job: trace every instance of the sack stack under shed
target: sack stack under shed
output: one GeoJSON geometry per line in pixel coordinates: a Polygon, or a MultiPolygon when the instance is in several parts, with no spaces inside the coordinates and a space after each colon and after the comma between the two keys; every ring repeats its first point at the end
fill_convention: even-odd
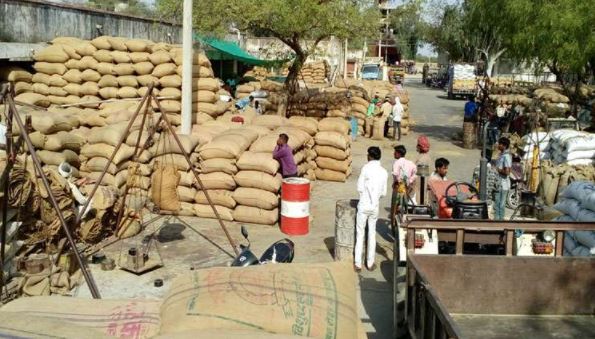
{"type": "Polygon", "coordinates": [[[314,149],[317,154],[316,160],[317,168],[315,172],[317,180],[335,181],[344,182],[351,173],[351,164],[352,160],[350,151],[351,139],[348,134],[350,127],[349,123],[343,118],[325,118],[320,121],[318,125],[319,132],[315,135],[315,141],[316,145],[314,149]]]}
{"type": "Polygon", "coordinates": [[[13,82],[15,84],[14,89],[16,95],[23,93],[32,91],[31,86],[32,78],[32,74],[20,67],[16,66],[9,66],[0,68],[0,82],[3,81],[13,82]]]}
{"type": "Polygon", "coordinates": [[[307,84],[325,84],[327,78],[329,74],[329,68],[328,64],[324,61],[320,61],[318,62],[314,62],[306,63],[301,70],[301,75],[298,79],[303,81],[307,84]]]}

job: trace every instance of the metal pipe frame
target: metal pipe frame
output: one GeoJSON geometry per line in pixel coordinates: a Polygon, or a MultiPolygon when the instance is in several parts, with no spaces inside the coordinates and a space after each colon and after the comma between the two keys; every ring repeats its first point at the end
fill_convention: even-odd
{"type": "MultiPolygon", "coordinates": [[[[35,168],[42,181],[42,183],[48,193],[48,197],[52,206],[56,212],[58,218],[69,243],[75,255],[76,260],[80,268],[93,297],[93,298],[97,299],[101,298],[99,291],[91,273],[88,269],[85,262],[77,249],[76,244],[64,217],[53,194],[48,180],[43,171],[41,163],[35,151],[35,149],[28,135],[24,125],[19,115],[11,94],[10,93],[4,98],[4,102],[10,106],[7,115],[7,120],[12,119],[16,122],[20,130],[21,135],[31,156],[35,168]]],[[[3,225],[4,230],[7,225],[3,225]]],[[[6,210],[3,212],[6,214],[6,210]]]]}

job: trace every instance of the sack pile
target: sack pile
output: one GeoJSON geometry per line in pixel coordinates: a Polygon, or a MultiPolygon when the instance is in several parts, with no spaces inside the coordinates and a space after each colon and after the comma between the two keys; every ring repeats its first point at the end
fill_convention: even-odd
{"type": "Polygon", "coordinates": [[[551,132],[551,139],[548,150],[554,163],[558,164],[565,163],[572,165],[590,165],[595,164],[595,134],[573,130],[562,129],[551,132]]]}
{"type": "Polygon", "coordinates": [[[6,81],[9,82],[14,82],[14,90],[16,95],[27,92],[31,92],[32,74],[20,67],[16,66],[9,66],[0,68],[0,82],[6,81]]]}
{"type": "Polygon", "coordinates": [[[242,99],[246,97],[250,96],[251,93],[255,91],[260,90],[260,82],[254,81],[250,82],[237,86],[235,96],[236,99],[242,99]]]}
{"type": "MultiPolygon", "coordinates": [[[[564,214],[554,219],[555,221],[586,222],[595,222],[595,186],[592,182],[580,181],[576,181],[567,186],[560,195],[561,199],[553,208],[564,214]]],[[[564,243],[564,255],[590,257],[595,255],[595,231],[587,230],[589,231],[569,231],[565,232],[564,243]]]]}
{"type": "Polygon", "coordinates": [[[321,61],[315,62],[306,63],[301,70],[299,81],[303,79],[306,84],[326,84],[327,79],[330,75],[330,67],[326,61],[321,61]]]}
{"type": "Polygon", "coordinates": [[[409,101],[410,101],[408,92],[405,90],[395,93],[395,95],[399,97],[401,104],[403,105],[404,111],[401,123],[401,131],[402,135],[408,135],[409,132],[413,124],[413,120],[411,119],[409,107],[409,101]]]}
{"type": "Polygon", "coordinates": [[[352,161],[350,147],[351,138],[348,136],[350,125],[344,118],[327,118],[321,120],[318,125],[319,131],[315,137],[315,145],[314,149],[317,155],[316,160],[317,167],[315,171],[316,178],[320,180],[344,182],[351,173],[351,163],[352,161]]]}
{"type": "Polygon", "coordinates": [[[268,94],[266,99],[260,100],[260,103],[263,107],[263,114],[268,115],[285,115],[285,109],[287,106],[287,94],[285,90],[283,84],[276,82],[268,80],[262,80],[260,84],[260,88],[268,94]]]}
{"type": "MultiPolygon", "coordinates": [[[[233,221],[234,217],[233,213],[236,206],[236,202],[233,198],[233,193],[237,185],[234,177],[238,172],[237,162],[244,151],[248,149],[253,142],[258,138],[258,132],[245,128],[241,127],[226,130],[225,132],[216,136],[209,142],[203,145],[199,145],[197,149],[200,157],[200,162],[199,169],[201,173],[200,178],[205,189],[208,193],[220,216],[224,220],[233,221]]],[[[195,203],[194,207],[195,215],[200,217],[213,218],[215,217],[213,210],[209,205],[204,191],[198,191],[195,196],[195,203]]]]}
{"type": "Polygon", "coordinates": [[[518,94],[500,95],[496,94],[492,94],[488,96],[490,100],[494,105],[498,105],[501,102],[508,105],[519,104],[524,107],[530,107],[534,100],[526,95],[518,94]]]}
{"type": "Polygon", "coordinates": [[[244,77],[252,77],[258,80],[265,80],[268,75],[269,77],[269,73],[267,69],[263,67],[257,66],[254,67],[254,68],[248,71],[244,74],[244,77]]]}
{"type": "Polygon", "coordinates": [[[595,168],[591,165],[574,165],[576,166],[565,164],[556,165],[550,160],[546,160],[541,163],[540,183],[539,194],[546,205],[551,206],[555,204],[559,199],[561,194],[568,185],[576,181],[582,181],[595,182],[595,168]]]}
{"type": "Polygon", "coordinates": [[[570,111],[569,98],[553,88],[541,88],[534,91],[533,96],[540,101],[541,107],[543,111],[547,113],[548,117],[565,117],[565,114],[570,111]]]}
{"type": "Polygon", "coordinates": [[[350,87],[349,90],[351,93],[351,114],[357,118],[358,124],[358,133],[360,136],[365,134],[365,124],[367,116],[367,110],[370,103],[370,98],[367,93],[363,88],[359,87],[350,87]]]}

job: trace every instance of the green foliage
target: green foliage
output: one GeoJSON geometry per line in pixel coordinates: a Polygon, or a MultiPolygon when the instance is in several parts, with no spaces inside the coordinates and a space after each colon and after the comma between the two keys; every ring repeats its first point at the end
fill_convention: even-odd
{"type": "Polygon", "coordinates": [[[465,14],[461,6],[454,5],[449,5],[444,7],[442,16],[434,23],[428,25],[424,36],[426,41],[430,43],[438,50],[447,53],[450,59],[456,62],[473,62],[476,56],[476,52],[465,25],[465,14]]]}
{"type": "MultiPolygon", "coordinates": [[[[295,53],[296,57],[288,75],[288,82],[295,81],[300,70],[307,57],[314,52],[316,47],[321,40],[334,36],[340,39],[376,35],[378,31],[379,14],[377,9],[372,6],[373,0],[213,0],[194,0],[194,30],[206,36],[220,36],[226,34],[231,27],[236,27],[244,32],[248,32],[262,36],[269,36],[277,38],[291,48],[295,53]]],[[[160,0],[157,5],[161,13],[165,16],[180,21],[182,1],[178,0],[160,0]]],[[[296,89],[291,85],[290,90],[296,89]]]]}
{"type": "Polygon", "coordinates": [[[154,11],[141,1],[137,0],[129,0],[125,1],[119,0],[90,0],[87,4],[91,7],[104,10],[110,11],[114,11],[118,4],[124,3],[128,6],[118,12],[121,13],[138,16],[147,17],[154,17],[155,15],[154,11]]]}
{"type": "Polygon", "coordinates": [[[417,48],[425,29],[424,23],[421,19],[421,9],[423,2],[422,0],[411,0],[398,7],[390,12],[390,25],[393,29],[395,40],[400,49],[403,53],[405,59],[414,59],[417,53],[417,48]]]}

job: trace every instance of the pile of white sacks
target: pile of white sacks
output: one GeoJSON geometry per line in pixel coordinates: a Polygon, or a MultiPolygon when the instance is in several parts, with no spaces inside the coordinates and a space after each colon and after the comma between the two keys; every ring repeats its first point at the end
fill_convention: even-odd
{"type": "MultiPolygon", "coordinates": [[[[570,184],[561,194],[561,198],[554,207],[564,215],[553,220],[558,221],[595,222],[595,184],[591,182],[577,181],[570,184]]],[[[570,231],[565,233],[564,246],[564,255],[583,256],[595,256],[595,231],[589,230],[585,231],[570,231]]]]}
{"type": "Polygon", "coordinates": [[[565,163],[571,165],[590,165],[595,164],[595,134],[573,130],[557,130],[550,133],[551,136],[548,150],[553,161],[557,164],[565,163]]]}

